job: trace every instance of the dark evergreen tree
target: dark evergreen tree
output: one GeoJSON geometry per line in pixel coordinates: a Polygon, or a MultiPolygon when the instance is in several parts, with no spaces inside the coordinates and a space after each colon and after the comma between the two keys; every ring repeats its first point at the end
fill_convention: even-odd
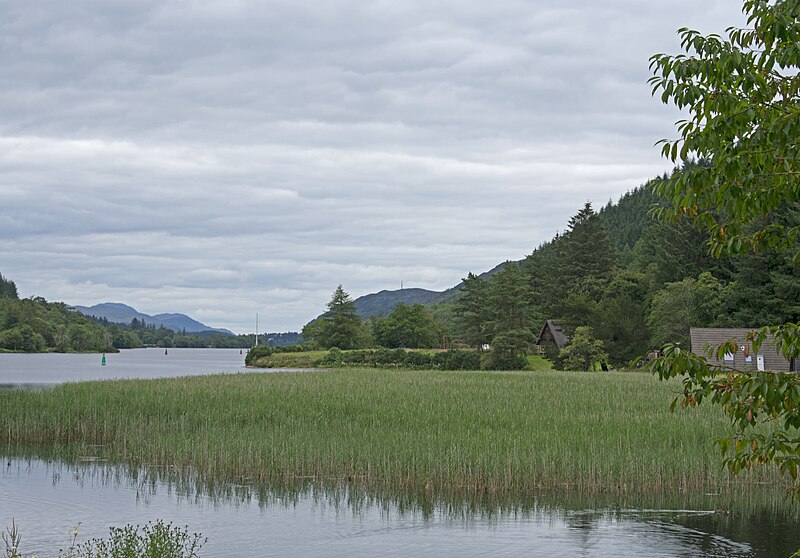
{"type": "Polygon", "coordinates": [[[0,273],[0,298],[5,298],[18,299],[18,293],[17,288],[14,282],[9,279],[5,278],[0,273]]]}
{"type": "Polygon", "coordinates": [[[647,351],[649,342],[649,333],[645,321],[649,283],[645,275],[626,271],[615,274],[613,279],[606,289],[600,302],[594,309],[591,319],[594,335],[603,341],[610,363],[616,366],[623,366],[639,357],[647,351]]]}
{"type": "Polygon", "coordinates": [[[532,301],[529,281],[519,265],[510,261],[504,268],[493,277],[488,292],[488,299],[490,314],[490,325],[492,333],[491,352],[486,361],[486,367],[494,369],[523,369],[527,363],[526,356],[536,338],[532,331],[533,314],[531,306],[532,301]]]}
{"type": "Polygon", "coordinates": [[[541,327],[545,320],[554,317],[562,302],[558,297],[558,289],[553,289],[558,281],[558,261],[559,247],[562,237],[557,233],[553,240],[542,244],[523,260],[522,268],[528,279],[531,299],[532,320],[537,327],[541,327]]]}
{"type": "Polygon", "coordinates": [[[339,285],[334,292],[327,306],[328,310],[317,320],[306,326],[303,331],[303,337],[323,348],[329,348],[336,347],[342,349],[352,349],[361,347],[367,344],[368,333],[357,314],[355,304],[349,294],[339,285]]]}
{"type": "Polygon", "coordinates": [[[730,286],[727,304],[728,325],[740,327],[756,327],[800,321],[800,267],[792,263],[791,256],[770,251],[764,254],[743,254],[734,263],[734,280],[730,286]]]}
{"type": "Polygon", "coordinates": [[[709,253],[706,238],[691,221],[684,221],[672,223],[660,221],[651,221],[634,247],[631,265],[634,270],[646,273],[651,276],[654,290],[658,290],[667,283],[678,282],[686,278],[696,277],[704,271],[710,272],[716,277],[727,281],[731,276],[730,260],[726,259],[715,259],[709,253]]]}
{"type": "Polygon", "coordinates": [[[552,318],[558,319],[562,326],[571,332],[578,326],[588,325],[596,303],[601,299],[616,267],[616,258],[605,229],[589,202],[570,220],[567,233],[556,243],[557,257],[553,282],[549,285],[553,298],[552,318]]]}
{"type": "Polygon", "coordinates": [[[460,296],[455,304],[454,312],[458,319],[459,328],[463,341],[480,351],[484,344],[489,343],[491,336],[489,321],[488,281],[470,272],[467,277],[463,279],[463,285],[460,296]]]}
{"type": "Polygon", "coordinates": [[[570,286],[570,290],[574,291],[580,289],[579,284],[587,279],[591,281],[608,281],[610,275],[616,264],[615,255],[611,246],[605,227],[592,208],[591,203],[587,202],[581,210],[569,220],[568,230],[561,245],[561,267],[561,276],[570,286]]]}
{"type": "Polygon", "coordinates": [[[649,210],[658,200],[652,189],[652,184],[662,179],[655,179],[624,194],[615,204],[610,202],[598,212],[599,219],[608,233],[612,245],[619,255],[632,249],[645,230],[653,221],[649,214],[649,210]]]}

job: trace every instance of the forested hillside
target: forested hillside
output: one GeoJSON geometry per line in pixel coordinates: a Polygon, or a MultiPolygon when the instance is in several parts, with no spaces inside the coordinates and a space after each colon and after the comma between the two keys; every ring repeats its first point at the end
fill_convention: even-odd
{"type": "MultiPolygon", "coordinates": [[[[530,350],[531,333],[536,334],[546,319],[554,320],[571,337],[580,327],[581,339],[596,342],[597,357],[615,366],[623,366],[652,348],[671,341],[688,345],[689,327],[756,327],[800,320],[800,272],[787,256],[768,251],[719,261],[709,256],[705,237],[686,221],[668,223],[652,219],[650,209],[659,202],[652,189],[660,179],[656,179],[624,195],[616,204],[609,203],[597,213],[588,203],[571,218],[564,233],[536,248],[519,266],[510,266],[488,280],[468,276],[461,297],[454,306],[456,333],[473,345],[491,344],[493,351],[502,351],[509,362],[530,350]]],[[[792,203],[770,217],[791,227],[800,223],[800,205],[792,203]]],[[[558,363],[565,355],[549,355],[558,363]]]]}
{"type": "MultiPolygon", "coordinates": [[[[49,302],[40,297],[20,299],[14,282],[0,275],[0,351],[37,352],[47,351],[62,352],[105,352],[149,346],[191,348],[248,348],[254,345],[254,335],[235,335],[218,331],[190,332],[183,330],[177,331],[135,318],[128,324],[113,323],[106,318],[87,317],[62,302],[49,302]]],[[[259,343],[271,346],[282,346],[303,342],[299,332],[259,334],[259,343]]]]}
{"type": "Polygon", "coordinates": [[[41,298],[19,299],[15,283],[0,276],[0,350],[34,352],[48,350],[64,352],[69,351],[114,351],[110,337],[106,331],[80,314],[70,310],[64,303],[51,303],[41,298]]]}
{"type": "MultiPolygon", "coordinates": [[[[421,301],[427,306],[399,304],[394,307],[387,291],[359,299],[383,297],[382,317],[374,316],[359,328],[352,326],[352,338],[334,345],[360,347],[372,345],[391,347],[451,346],[456,341],[480,350],[491,347],[481,362],[485,368],[522,368],[546,319],[554,322],[574,341],[562,353],[549,346],[547,356],[558,366],[592,362],[621,367],[666,342],[688,345],[689,327],[754,327],[800,320],[800,274],[788,257],[769,251],[728,259],[711,258],[705,237],[689,221],[665,222],[652,218],[652,210],[660,204],[655,189],[667,176],[647,182],[596,212],[589,202],[567,222],[565,232],[542,244],[521,261],[504,263],[481,275],[469,274],[460,285],[439,295],[425,291],[433,302],[421,301]]],[[[791,226],[800,223],[800,205],[793,203],[772,214],[771,219],[791,226]]],[[[329,311],[309,326],[307,339],[322,346],[334,346],[316,331],[334,316],[329,311]]],[[[692,162],[676,173],[698,166],[692,162]]]]}

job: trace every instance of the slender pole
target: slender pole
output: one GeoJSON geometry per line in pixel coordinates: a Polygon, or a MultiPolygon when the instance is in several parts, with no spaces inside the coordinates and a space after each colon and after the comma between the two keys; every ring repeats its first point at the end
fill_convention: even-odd
{"type": "Polygon", "coordinates": [[[257,348],[258,344],[258,312],[256,315],[256,320],[255,339],[255,345],[257,348]]]}

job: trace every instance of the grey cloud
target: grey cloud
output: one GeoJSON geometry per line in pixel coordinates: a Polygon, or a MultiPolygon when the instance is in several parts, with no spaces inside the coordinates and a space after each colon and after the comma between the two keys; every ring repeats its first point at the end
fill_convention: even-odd
{"type": "Polygon", "coordinates": [[[626,0],[548,2],[505,0],[490,3],[454,1],[205,1],[7,0],[0,7],[0,270],[17,281],[22,292],[82,305],[117,299],[149,312],[182,311],[218,326],[245,331],[258,308],[272,317],[268,329],[296,329],[320,312],[338,282],[355,295],[406,285],[444,290],[472,271],[481,272],[508,258],[518,259],[551,237],[588,198],[597,206],[669,168],[652,143],[671,134],[678,115],[649,96],[647,58],[655,52],[677,50],[676,28],[684,24],[712,32],[740,22],[739,1],[657,4],[626,0]]]}

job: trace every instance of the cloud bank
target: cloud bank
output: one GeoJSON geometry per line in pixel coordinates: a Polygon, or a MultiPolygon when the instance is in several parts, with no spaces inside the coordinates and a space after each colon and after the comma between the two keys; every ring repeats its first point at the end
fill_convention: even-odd
{"type": "Polygon", "coordinates": [[[338,283],[354,296],[405,285],[438,290],[455,285],[469,271],[482,272],[507,259],[519,259],[557,232],[587,199],[597,207],[670,168],[652,144],[671,135],[678,115],[649,96],[647,60],[652,53],[678,51],[677,28],[684,25],[714,33],[742,23],[741,4],[731,0],[696,3],[683,0],[663,5],[626,0],[604,0],[596,3],[499,0],[495,2],[340,0],[317,2],[236,0],[6,1],[0,6],[0,272],[16,281],[22,294],[86,305],[107,301],[125,302],[146,313],[184,312],[211,325],[248,333],[258,311],[263,330],[295,330],[320,313],[338,283]]]}

